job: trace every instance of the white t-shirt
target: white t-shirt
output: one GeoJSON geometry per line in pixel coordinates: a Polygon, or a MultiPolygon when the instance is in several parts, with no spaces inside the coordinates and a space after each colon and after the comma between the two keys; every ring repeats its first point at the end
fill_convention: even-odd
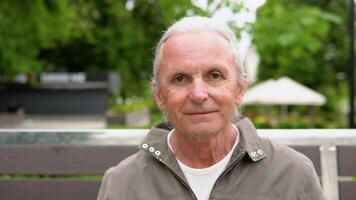
{"type": "MultiPolygon", "coordinates": [[[[190,186],[196,196],[198,200],[208,200],[210,196],[211,191],[217,179],[225,169],[231,157],[234,150],[239,142],[239,134],[238,129],[234,126],[236,130],[237,135],[236,140],[230,152],[221,160],[217,163],[209,167],[205,168],[192,168],[184,164],[177,158],[178,163],[184,174],[187,179],[190,186]]],[[[174,152],[172,148],[169,140],[174,130],[169,132],[167,139],[169,148],[174,152]]]]}

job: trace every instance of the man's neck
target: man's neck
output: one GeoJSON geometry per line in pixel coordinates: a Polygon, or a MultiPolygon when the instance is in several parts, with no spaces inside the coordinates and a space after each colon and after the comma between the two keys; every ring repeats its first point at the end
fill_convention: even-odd
{"type": "Polygon", "coordinates": [[[174,152],[175,156],[183,163],[188,166],[194,168],[205,168],[213,165],[223,159],[232,149],[237,137],[236,129],[232,126],[224,130],[213,136],[208,137],[204,138],[192,138],[188,136],[181,134],[174,130],[170,139],[170,143],[174,152]]]}

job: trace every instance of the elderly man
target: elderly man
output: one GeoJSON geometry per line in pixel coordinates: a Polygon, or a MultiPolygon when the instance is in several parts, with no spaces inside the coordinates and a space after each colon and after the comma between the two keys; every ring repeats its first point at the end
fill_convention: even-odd
{"type": "Polygon", "coordinates": [[[324,199],[318,179],[311,161],[301,154],[289,148],[259,137],[254,127],[247,118],[235,118],[235,109],[241,102],[246,86],[246,82],[236,48],[236,38],[229,28],[204,17],[187,17],[173,24],[163,36],[157,46],[154,65],[154,79],[152,83],[154,95],[157,105],[166,115],[168,122],[152,128],[140,146],[140,151],[126,159],[116,166],[111,168],[105,173],[99,194],[98,200],[149,200],[188,199],[206,200],[211,199],[266,200],[315,200],[324,199]]]}

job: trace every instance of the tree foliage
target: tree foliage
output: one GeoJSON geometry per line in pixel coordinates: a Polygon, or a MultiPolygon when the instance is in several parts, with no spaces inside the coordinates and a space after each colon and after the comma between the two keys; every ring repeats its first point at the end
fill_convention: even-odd
{"type": "Polygon", "coordinates": [[[27,2],[3,0],[0,5],[0,73],[9,76],[19,73],[25,73],[47,71],[88,71],[92,72],[103,71],[118,71],[123,79],[123,88],[122,95],[126,96],[142,94],[145,81],[151,77],[152,59],[155,45],[164,29],[175,20],[190,13],[204,13],[204,11],[194,6],[190,0],[175,1],[165,0],[95,0],[91,1],[79,0],[63,0],[59,1],[37,0],[27,2]]]}
{"type": "Polygon", "coordinates": [[[60,1],[46,1],[42,0],[24,1],[20,1],[2,0],[0,3],[0,74],[11,75],[19,73],[26,73],[40,71],[44,63],[40,60],[36,58],[41,48],[49,48],[53,46],[56,41],[66,41],[70,36],[70,22],[73,17],[73,11],[66,0],[60,1]]]}
{"type": "Polygon", "coordinates": [[[347,37],[346,7],[345,2],[337,1],[318,1],[306,0],[302,1],[280,0],[268,0],[265,5],[258,10],[256,23],[252,26],[254,42],[261,57],[261,61],[258,74],[260,80],[264,80],[270,78],[277,78],[283,76],[289,76],[296,80],[320,91],[328,96],[329,100],[329,106],[335,107],[333,99],[337,96],[337,86],[336,72],[345,71],[347,67],[347,37]]]}

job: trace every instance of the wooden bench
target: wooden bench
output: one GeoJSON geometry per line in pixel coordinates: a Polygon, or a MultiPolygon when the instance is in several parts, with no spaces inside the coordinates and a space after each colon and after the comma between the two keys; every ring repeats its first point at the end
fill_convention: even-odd
{"type": "MultiPolygon", "coordinates": [[[[337,161],[337,167],[333,169],[337,172],[338,191],[340,200],[352,200],[356,199],[356,180],[352,180],[352,176],[356,176],[356,146],[340,146],[335,150],[337,161]]],[[[322,173],[329,173],[322,170],[321,167],[320,146],[291,146],[296,150],[304,154],[310,158],[313,162],[317,172],[319,176],[322,176],[322,173]]],[[[333,198],[328,198],[331,199],[333,198]]]]}
{"type": "Polygon", "coordinates": [[[51,200],[94,200],[97,196],[103,172],[110,166],[114,166],[121,160],[137,151],[136,146],[48,146],[18,145],[4,146],[0,146],[0,174],[10,174],[43,175],[48,178],[38,179],[0,180],[0,199],[5,200],[38,200],[42,199],[51,200]],[[94,177],[93,180],[83,179],[83,175],[94,177]],[[63,178],[55,178],[56,176],[67,177],[67,179],[63,178]],[[45,176],[50,174],[52,178],[45,176]],[[78,175],[81,179],[74,177],[78,175]],[[99,175],[97,179],[94,175],[99,175]]]}
{"type": "MultiPolygon", "coordinates": [[[[138,151],[137,146],[139,139],[129,145],[124,145],[125,142],[115,145],[110,144],[106,145],[96,145],[83,143],[78,145],[69,144],[61,145],[48,144],[44,143],[36,144],[18,144],[14,143],[8,144],[0,144],[0,200],[37,200],[41,199],[52,200],[95,200],[100,186],[101,178],[102,174],[108,167],[113,166],[128,156],[138,151]],[[16,174],[26,174],[25,178],[20,177],[16,177],[16,174]],[[26,178],[26,177],[34,175],[36,178],[26,178]],[[7,178],[12,175],[12,179],[7,178]]],[[[339,175],[337,192],[340,200],[354,200],[356,196],[356,180],[351,180],[350,176],[356,175],[356,146],[340,146],[335,149],[328,149],[337,156],[337,165],[334,171],[339,175]]],[[[326,180],[334,175],[323,176],[323,173],[330,173],[330,169],[323,169],[322,164],[330,161],[325,160],[325,156],[321,156],[325,151],[314,145],[302,146],[292,146],[292,147],[308,156],[313,162],[319,175],[321,176],[321,180],[326,180]]],[[[103,140],[96,137],[95,140],[103,140]]],[[[109,137],[104,140],[111,140],[109,137]]],[[[334,167],[332,162],[330,167],[334,167]]]]}

